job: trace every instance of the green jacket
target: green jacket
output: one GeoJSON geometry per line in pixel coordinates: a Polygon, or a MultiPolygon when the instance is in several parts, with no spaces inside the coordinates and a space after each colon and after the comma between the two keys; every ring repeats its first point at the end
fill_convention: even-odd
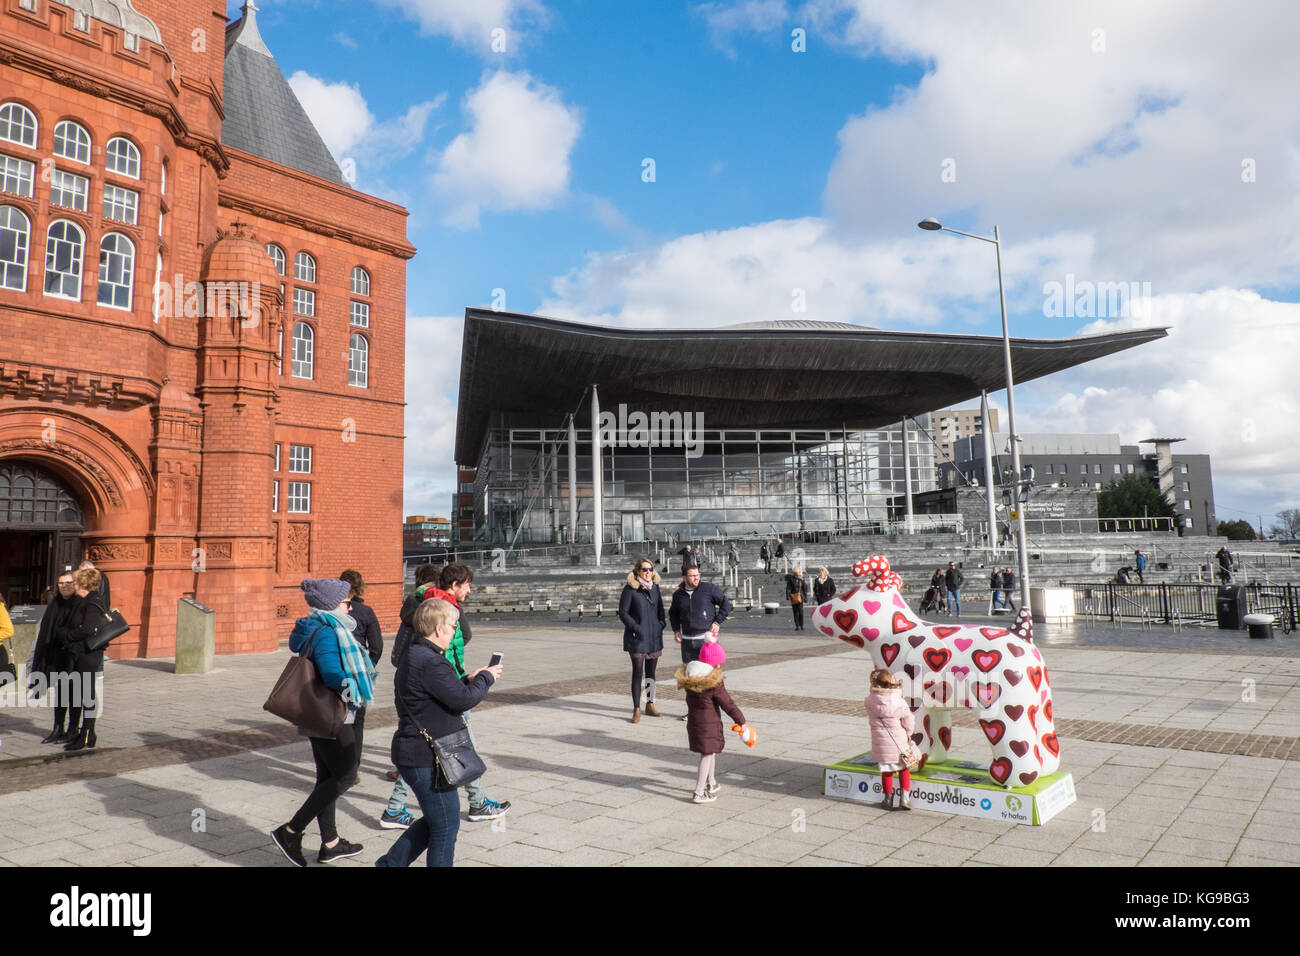
{"type": "Polygon", "coordinates": [[[416,590],[417,595],[422,601],[429,598],[438,598],[446,601],[458,609],[458,617],[455,632],[446,652],[445,656],[453,666],[458,676],[464,678],[467,674],[464,664],[465,654],[465,642],[459,617],[463,612],[453,595],[434,585],[426,585],[416,590]]]}

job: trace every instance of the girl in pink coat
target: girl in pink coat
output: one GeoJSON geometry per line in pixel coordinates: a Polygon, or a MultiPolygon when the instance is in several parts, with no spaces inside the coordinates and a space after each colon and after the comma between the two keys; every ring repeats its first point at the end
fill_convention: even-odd
{"type": "Polygon", "coordinates": [[[871,733],[873,757],[881,770],[884,797],[880,805],[883,809],[894,810],[894,772],[900,772],[899,804],[897,809],[910,810],[910,768],[919,757],[912,744],[910,737],[914,729],[914,719],[911,711],[903,699],[901,689],[901,680],[888,669],[875,669],[870,676],[870,692],[865,702],[871,733]]]}

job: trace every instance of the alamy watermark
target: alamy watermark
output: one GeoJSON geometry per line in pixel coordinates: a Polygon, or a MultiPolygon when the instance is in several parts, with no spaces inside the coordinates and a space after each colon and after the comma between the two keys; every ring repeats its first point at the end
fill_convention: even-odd
{"type": "Polygon", "coordinates": [[[619,403],[616,414],[612,411],[602,411],[599,420],[599,433],[602,446],[632,448],[683,448],[687,458],[697,458],[703,455],[704,416],[702,412],[655,412],[629,411],[626,403],[619,403]]]}
{"type": "Polygon", "coordinates": [[[261,284],[256,281],[186,281],[178,272],[171,283],[160,279],[154,286],[154,318],[169,317],[204,318],[209,317],[238,319],[245,328],[257,327],[261,316],[261,284]]]}
{"type": "Polygon", "coordinates": [[[1152,293],[1151,282],[1094,282],[1087,280],[1076,280],[1074,273],[1066,274],[1064,282],[1050,281],[1043,284],[1043,315],[1049,318],[1122,318],[1150,316],[1152,293]]]}

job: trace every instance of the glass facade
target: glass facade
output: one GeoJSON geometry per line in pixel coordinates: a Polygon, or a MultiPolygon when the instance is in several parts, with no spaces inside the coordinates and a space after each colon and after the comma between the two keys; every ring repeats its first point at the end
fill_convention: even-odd
{"type": "MultiPolygon", "coordinates": [[[[900,424],[876,431],[856,432],[797,429],[703,429],[688,437],[691,442],[648,444],[636,431],[614,431],[602,449],[604,537],[605,542],[691,538],[831,530],[882,525],[889,519],[888,500],[906,489],[900,424]]],[[[474,542],[525,547],[568,541],[570,473],[567,428],[545,429],[491,428],[473,485],[474,542]]],[[[571,479],[577,493],[577,543],[592,542],[594,530],[591,429],[578,429],[576,475],[571,479]]],[[[909,420],[913,493],[936,488],[934,443],[909,420]]],[[[929,415],[915,419],[922,429],[929,430],[929,415]]]]}

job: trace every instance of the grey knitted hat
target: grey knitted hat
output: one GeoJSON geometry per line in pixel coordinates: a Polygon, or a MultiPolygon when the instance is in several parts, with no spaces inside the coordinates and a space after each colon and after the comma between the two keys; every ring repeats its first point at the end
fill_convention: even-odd
{"type": "Polygon", "coordinates": [[[333,610],[346,600],[351,592],[351,587],[348,583],[338,579],[327,578],[323,579],[314,579],[308,578],[300,582],[307,604],[314,608],[325,610],[333,610]]]}

